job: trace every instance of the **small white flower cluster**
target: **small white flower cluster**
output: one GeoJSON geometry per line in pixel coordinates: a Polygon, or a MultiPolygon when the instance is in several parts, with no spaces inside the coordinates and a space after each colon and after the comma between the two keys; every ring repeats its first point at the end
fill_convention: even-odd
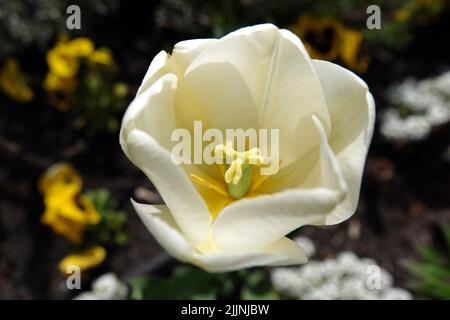
{"type": "Polygon", "coordinates": [[[301,236],[294,238],[294,241],[303,249],[305,253],[308,258],[314,255],[314,254],[316,250],[314,243],[308,238],[306,237],[301,236]]]}
{"type": "Polygon", "coordinates": [[[361,260],[353,252],[344,252],[338,255],[336,259],[327,259],[323,261],[312,261],[305,265],[300,267],[290,268],[276,268],[272,270],[271,279],[275,289],[284,296],[302,300],[409,300],[413,298],[410,293],[402,289],[392,287],[393,281],[392,276],[386,271],[378,266],[374,260],[366,258],[361,260]]]}
{"type": "Polygon", "coordinates": [[[399,84],[395,85],[389,89],[387,97],[389,102],[393,107],[387,110],[383,115],[383,121],[380,130],[382,135],[391,140],[420,140],[426,138],[433,127],[443,124],[450,121],[450,70],[436,77],[422,80],[420,81],[410,78],[399,84]],[[402,108],[408,110],[409,115],[402,116],[401,112],[402,108]]]}
{"type": "Polygon", "coordinates": [[[120,281],[114,273],[108,273],[101,276],[93,282],[91,291],[84,292],[77,296],[74,300],[122,300],[126,298],[128,294],[128,290],[127,286],[120,281]]]}

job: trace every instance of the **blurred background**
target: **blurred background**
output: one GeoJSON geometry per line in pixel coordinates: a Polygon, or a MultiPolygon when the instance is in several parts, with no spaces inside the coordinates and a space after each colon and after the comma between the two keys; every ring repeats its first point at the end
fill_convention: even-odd
{"type": "Polygon", "coordinates": [[[1,0],[0,9],[0,299],[69,299],[73,298],[136,299],[169,298],[316,299],[450,299],[450,291],[450,4],[444,0],[391,0],[387,1],[327,0],[282,0],[278,1],[244,0],[201,1],[197,0],[123,1],[1,0]],[[269,21],[298,35],[313,58],[330,60],[355,72],[367,82],[376,99],[377,119],[374,137],[368,157],[358,210],[352,218],[337,226],[302,228],[291,235],[307,248],[311,262],[304,266],[289,268],[258,268],[225,274],[211,274],[174,261],[163,252],[132,209],[129,197],[148,203],[163,203],[145,176],[126,159],[119,145],[118,132],[124,111],[134,96],[152,58],[162,49],[170,52],[175,42],[194,38],[219,37],[240,27],[269,21]],[[82,270],[81,290],[67,289],[65,269],[69,264],[78,264],[82,270]],[[381,8],[381,29],[368,30],[366,8],[374,3],[381,8]],[[78,5],[81,12],[81,29],[69,30],[66,23],[71,14],[65,12],[70,4],[78,5]],[[368,286],[369,269],[375,265],[381,279],[379,289],[368,286]]]}

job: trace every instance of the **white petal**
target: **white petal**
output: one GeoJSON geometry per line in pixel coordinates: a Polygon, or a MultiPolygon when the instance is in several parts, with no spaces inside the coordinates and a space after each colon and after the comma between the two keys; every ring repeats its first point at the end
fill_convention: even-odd
{"type": "Polygon", "coordinates": [[[347,186],[337,158],[329,144],[325,131],[321,123],[317,117],[313,116],[312,118],[320,137],[320,155],[319,159],[306,180],[300,187],[304,188],[325,187],[336,190],[340,190],[343,194],[347,192],[347,186]]]}
{"type": "Polygon", "coordinates": [[[194,39],[192,40],[187,40],[179,42],[175,45],[170,58],[170,65],[172,72],[176,73],[178,77],[182,77],[186,71],[189,66],[195,58],[207,48],[214,44],[218,39],[194,39]]]}
{"type": "Polygon", "coordinates": [[[315,126],[320,138],[320,145],[312,150],[302,157],[290,165],[282,169],[275,175],[268,178],[262,186],[258,188],[258,192],[270,194],[284,190],[296,188],[307,188],[326,187],[346,192],[347,186],[341,170],[340,165],[329,143],[324,129],[322,124],[316,116],[312,116],[312,121],[315,126]]]}
{"type": "Polygon", "coordinates": [[[272,244],[258,251],[249,253],[219,253],[209,254],[202,256],[196,256],[194,263],[208,271],[213,272],[226,272],[246,268],[258,266],[281,266],[301,264],[306,263],[308,259],[302,248],[293,241],[284,237],[272,244]]]}
{"type": "Polygon", "coordinates": [[[191,261],[194,254],[193,248],[192,247],[181,233],[176,223],[166,206],[159,206],[147,205],[138,203],[131,199],[133,206],[141,219],[147,228],[152,234],[161,246],[173,256],[178,259],[185,262],[191,261]]]}
{"type": "Polygon", "coordinates": [[[209,212],[206,205],[201,197],[184,171],[172,162],[170,153],[159,145],[151,136],[137,129],[133,129],[128,135],[126,139],[127,146],[130,158],[147,176],[152,182],[165,202],[182,232],[190,242],[194,244],[202,241],[206,239],[211,219],[209,212]]]}
{"type": "Polygon", "coordinates": [[[265,195],[250,199],[246,199],[238,201],[225,208],[218,216],[213,226],[213,236],[219,248],[224,251],[245,250],[255,250],[265,247],[277,239],[304,225],[317,223],[323,220],[324,215],[331,211],[342,197],[338,191],[325,188],[307,190],[289,190],[278,193],[271,196],[265,195]]]}
{"type": "Polygon", "coordinates": [[[256,252],[242,254],[230,253],[217,253],[202,255],[196,253],[190,244],[181,233],[166,206],[157,206],[140,204],[132,200],[132,203],[136,211],[145,225],[155,238],[160,245],[171,255],[181,261],[192,263],[210,272],[223,272],[256,266],[280,266],[307,263],[307,258],[303,249],[293,241],[287,238],[283,238],[268,246],[256,252]]]}
{"type": "Polygon", "coordinates": [[[137,96],[143,92],[156,82],[162,75],[166,74],[168,70],[166,68],[167,63],[169,58],[168,54],[163,50],[158,53],[154,58],[151,63],[137,92],[137,96]]]}
{"type": "Polygon", "coordinates": [[[286,190],[282,192],[238,201],[225,208],[218,216],[213,226],[213,235],[218,247],[225,251],[232,250],[249,250],[264,247],[275,240],[304,225],[313,224],[324,224],[325,219],[344,198],[347,188],[337,161],[328,144],[324,130],[318,118],[314,116],[312,120],[316,127],[316,134],[320,140],[320,156],[314,170],[307,179],[314,182],[307,188],[286,190]]]}
{"type": "Polygon", "coordinates": [[[221,130],[225,133],[226,129],[242,128],[244,129],[257,127],[257,115],[254,102],[250,92],[240,72],[231,64],[227,62],[210,62],[201,60],[201,64],[196,63],[203,54],[203,52],[189,67],[182,81],[180,81],[176,98],[176,115],[179,125],[185,128],[191,129],[195,120],[202,120],[204,129],[213,128],[221,130]]]}
{"type": "Polygon", "coordinates": [[[225,39],[237,36],[257,36],[262,34],[262,32],[274,30],[278,30],[278,27],[270,23],[266,23],[264,24],[260,24],[241,28],[232,32],[231,32],[223,37],[222,39],[225,39]]]}
{"type": "Polygon", "coordinates": [[[334,224],[345,220],[353,214],[356,209],[366,157],[373,132],[375,117],[375,106],[373,98],[364,82],[353,73],[337,65],[325,61],[313,60],[314,66],[320,78],[330,113],[332,125],[332,131],[330,135],[330,144],[338,160],[344,178],[348,187],[348,198],[327,217],[326,224],[334,224]]]}
{"type": "Polygon", "coordinates": [[[142,82],[138,90],[137,94],[140,94],[149,88],[163,75],[169,73],[175,73],[178,77],[183,75],[188,66],[199,53],[217,40],[215,39],[196,39],[194,40],[188,40],[177,43],[174,48],[171,55],[169,55],[164,51],[159,52],[152,61],[142,82]]]}
{"type": "MultiPolygon", "coordinates": [[[[319,81],[306,50],[298,38],[288,30],[279,30],[276,26],[266,24],[241,29],[226,36],[202,52],[192,63],[186,73],[206,65],[226,66],[230,65],[234,67],[233,74],[237,70],[242,77],[233,76],[234,81],[220,81],[220,73],[210,72],[212,84],[225,91],[229,98],[234,104],[229,107],[235,114],[239,114],[238,122],[240,127],[247,128],[254,126],[252,119],[247,120],[251,110],[247,97],[240,102],[242,95],[239,91],[241,86],[247,87],[255,104],[258,119],[257,128],[280,129],[280,146],[283,166],[287,165],[300,157],[319,143],[315,140],[305,139],[309,131],[314,130],[314,125],[311,120],[311,115],[316,114],[324,124],[325,130],[329,133],[329,115],[319,81]],[[236,106],[243,111],[236,113],[236,106]],[[302,144],[298,144],[299,139],[303,140],[302,144]]],[[[204,74],[208,76],[205,68],[204,74]]]]}
{"type": "Polygon", "coordinates": [[[308,138],[310,132],[315,130],[310,118],[314,114],[321,119],[327,133],[330,129],[330,119],[318,77],[313,68],[309,57],[301,41],[293,34],[286,30],[279,30],[267,71],[267,77],[263,94],[263,99],[260,104],[259,116],[260,126],[266,128],[280,129],[280,156],[282,160],[282,166],[288,165],[307,153],[318,144],[318,140],[308,138]]]}
{"type": "Polygon", "coordinates": [[[140,94],[137,95],[128,108],[122,121],[120,140],[121,145],[125,153],[129,156],[127,148],[126,138],[132,129],[138,129],[152,136],[162,146],[169,150],[173,143],[170,139],[172,131],[175,129],[175,122],[173,114],[173,107],[177,78],[172,74],[166,74],[158,79],[152,86],[140,94]]]}

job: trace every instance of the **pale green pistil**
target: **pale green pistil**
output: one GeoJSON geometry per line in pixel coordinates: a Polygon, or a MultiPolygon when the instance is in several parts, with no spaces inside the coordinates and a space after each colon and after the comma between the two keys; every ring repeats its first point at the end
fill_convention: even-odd
{"type": "Polygon", "coordinates": [[[227,141],[225,145],[223,144],[216,146],[215,151],[215,156],[225,163],[226,170],[224,175],[224,179],[227,185],[227,190],[230,196],[235,199],[241,199],[248,193],[251,188],[252,182],[252,174],[253,166],[258,166],[264,163],[263,158],[260,154],[259,148],[254,148],[245,152],[241,152],[234,150],[230,141],[227,141]]]}

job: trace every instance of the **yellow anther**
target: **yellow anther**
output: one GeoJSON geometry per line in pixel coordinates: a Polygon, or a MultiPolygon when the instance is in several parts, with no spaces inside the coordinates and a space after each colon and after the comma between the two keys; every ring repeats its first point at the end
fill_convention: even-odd
{"type": "Polygon", "coordinates": [[[264,158],[261,155],[260,149],[255,147],[256,148],[249,149],[251,150],[245,152],[244,155],[245,163],[246,163],[254,165],[258,165],[265,164],[264,158]]]}
{"type": "Polygon", "coordinates": [[[244,173],[243,166],[246,165],[262,165],[267,163],[262,156],[260,149],[256,147],[249,150],[245,152],[240,152],[235,150],[231,141],[227,140],[225,144],[220,144],[215,147],[215,156],[219,163],[225,163],[226,170],[224,174],[225,183],[230,184],[237,185],[241,179],[244,173]]]}
{"type": "Polygon", "coordinates": [[[232,142],[228,140],[227,140],[225,145],[223,144],[217,145],[215,148],[215,156],[218,161],[219,159],[219,163],[224,163],[224,161],[234,159],[236,151],[233,148],[232,142]]]}
{"type": "Polygon", "coordinates": [[[240,158],[235,158],[237,159],[233,160],[231,164],[227,170],[226,170],[224,178],[226,183],[232,183],[235,185],[237,185],[243,174],[242,168],[243,162],[244,161],[240,158]]]}

